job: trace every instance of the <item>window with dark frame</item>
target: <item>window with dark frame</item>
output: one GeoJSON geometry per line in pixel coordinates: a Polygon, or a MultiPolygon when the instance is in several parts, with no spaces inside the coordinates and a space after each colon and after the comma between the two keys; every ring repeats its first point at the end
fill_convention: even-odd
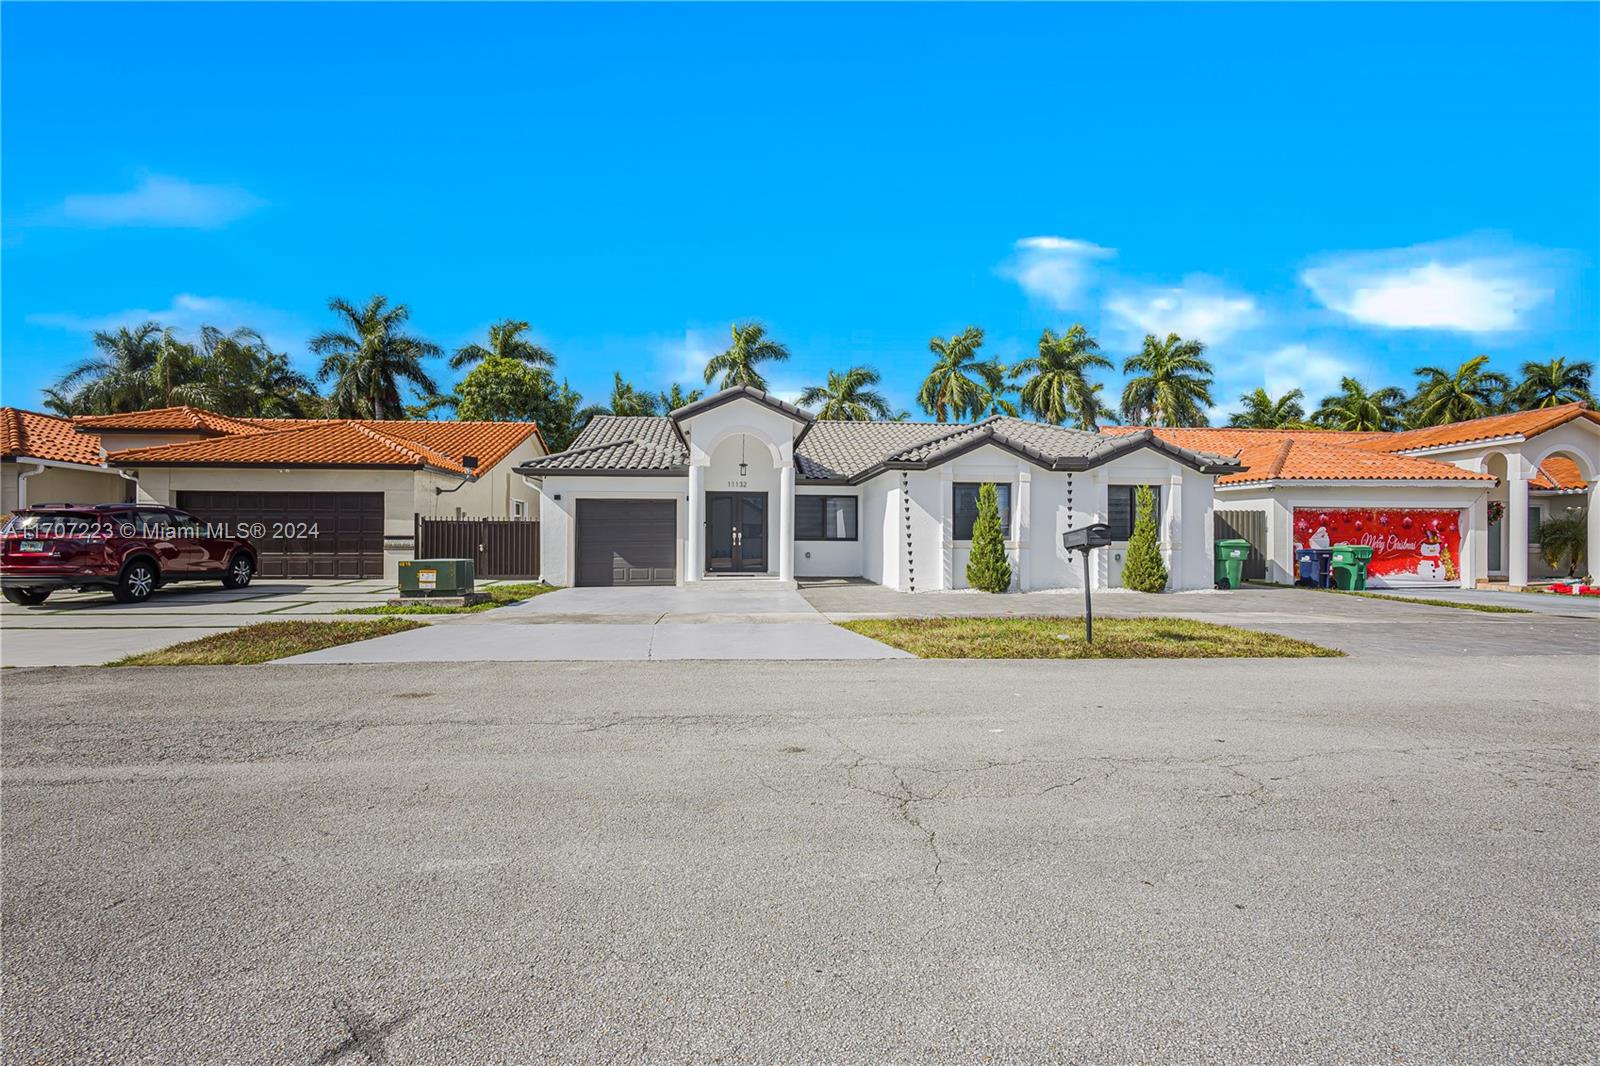
{"type": "MultiPolygon", "coordinates": [[[[952,539],[958,541],[970,541],[977,516],[977,504],[979,491],[983,482],[955,482],[953,486],[952,510],[953,520],[952,539]]],[[[995,482],[1003,539],[1010,539],[1011,503],[1010,498],[1011,484],[1004,482],[995,482]]]]}
{"type": "Polygon", "coordinates": [[[854,496],[816,495],[797,495],[795,499],[795,539],[809,541],[854,541],[858,539],[858,498],[854,496]]]}
{"type": "MultiPolygon", "coordinates": [[[[1136,495],[1138,485],[1109,485],[1108,490],[1108,512],[1107,521],[1111,528],[1111,540],[1116,541],[1126,541],[1130,539],[1137,512],[1136,495]]],[[[1161,487],[1153,484],[1150,488],[1154,496],[1156,524],[1159,530],[1161,519],[1161,487]]]]}

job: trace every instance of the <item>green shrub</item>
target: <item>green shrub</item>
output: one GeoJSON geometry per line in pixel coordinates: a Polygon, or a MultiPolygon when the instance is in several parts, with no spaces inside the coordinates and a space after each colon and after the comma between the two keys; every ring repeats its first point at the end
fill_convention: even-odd
{"type": "Polygon", "coordinates": [[[979,489],[977,515],[972,532],[972,543],[966,570],[967,581],[972,587],[993,593],[1005,592],[1011,584],[1011,569],[1006,556],[998,505],[998,494],[994,483],[983,483],[979,489]]]}
{"type": "Polygon", "coordinates": [[[1159,550],[1154,495],[1148,486],[1139,486],[1136,492],[1136,518],[1129,542],[1122,575],[1124,587],[1143,592],[1162,592],[1166,588],[1168,575],[1159,550]]]}
{"type": "Polygon", "coordinates": [[[1580,512],[1542,521],[1538,535],[1542,557],[1551,567],[1564,568],[1569,577],[1577,576],[1586,563],[1587,551],[1586,514],[1580,512]]]}

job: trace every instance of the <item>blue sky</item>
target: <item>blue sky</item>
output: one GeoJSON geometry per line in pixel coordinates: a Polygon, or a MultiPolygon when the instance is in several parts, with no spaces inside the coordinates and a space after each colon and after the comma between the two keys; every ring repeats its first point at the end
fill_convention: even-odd
{"type": "Polygon", "coordinates": [[[253,325],[310,371],[304,339],[329,324],[326,299],[384,293],[411,306],[415,330],[449,349],[477,338],[499,317],[528,318],[576,388],[603,401],[614,369],[652,389],[689,378],[724,341],[730,320],[761,319],[794,353],[772,382],[788,393],[852,363],[876,365],[896,406],[909,406],[928,363],[927,338],[983,325],[992,355],[1018,359],[1046,328],[1083,321],[1119,362],[1148,330],[1200,336],[1217,366],[1220,409],[1250,387],[1304,387],[1313,400],[1348,372],[1370,383],[1411,384],[1411,367],[1488,353],[1502,369],[1557,355],[1594,360],[1600,341],[1600,8],[1595,5],[988,6],[4,5],[0,16],[3,401],[36,407],[39,389],[88,352],[91,329],[152,318],[179,327],[253,325]]]}

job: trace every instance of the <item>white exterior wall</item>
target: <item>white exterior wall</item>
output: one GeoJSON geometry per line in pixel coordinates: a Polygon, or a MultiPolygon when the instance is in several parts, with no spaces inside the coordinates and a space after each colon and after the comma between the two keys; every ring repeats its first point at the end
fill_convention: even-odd
{"type": "Polygon", "coordinates": [[[539,502],[541,577],[547,584],[569,587],[574,581],[576,544],[575,531],[576,505],[580,499],[667,499],[677,502],[677,580],[682,585],[687,561],[685,557],[688,485],[687,477],[555,477],[543,479],[539,502]]]}
{"type": "Polygon", "coordinates": [[[862,578],[893,588],[899,588],[900,578],[895,538],[895,511],[898,499],[898,475],[882,473],[859,486],[861,497],[859,530],[862,541],[862,578]]]}
{"type": "MultiPolygon", "coordinates": [[[[809,485],[803,483],[796,486],[796,496],[845,496],[857,499],[857,537],[856,541],[795,540],[795,572],[797,577],[860,577],[866,573],[865,558],[867,545],[874,540],[874,529],[869,523],[862,489],[858,487],[809,485]]],[[[878,544],[880,554],[882,546],[880,537],[878,544]]]]}
{"type": "Polygon", "coordinates": [[[1296,485],[1224,487],[1217,492],[1217,508],[1224,510],[1249,509],[1267,511],[1266,581],[1289,585],[1294,582],[1293,516],[1294,508],[1402,508],[1455,509],[1464,512],[1461,521],[1462,539],[1459,586],[1470,589],[1485,573],[1487,561],[1487,503],[1491,483],[1484,482],[1462,487],[1387,485],[1296,485]]]}
{"type": "Polygon", "coordinates": [[[86,468],[49,466],[27,478],[25,486],[19,486],[19,477],[35,470],[36,464],[24,458],[0,463],[0,513],[8,514],[19,507],[21,490],[25,487],[29,505],[52,503],[94,504],[124,502],[129,496],[130,485],[115,473],[86,468]]]}
{"type": "Polygon", "coordinates": [[[435,494],[434,487],[448,490],[461,483],[460,477],[432,471],[418,471],[415,481],[414,512],[425,517],[440,518],[508,518],[514,515],[513,501],[521,500],[525,505],[527,519],[537,519],[539,512],[538,491],[515,472],[518,465],[545,453],[537,437],[533,436],[514,449],[491,468],[480,473],[477,479],[464,485],[458,491],[435,494]]]}

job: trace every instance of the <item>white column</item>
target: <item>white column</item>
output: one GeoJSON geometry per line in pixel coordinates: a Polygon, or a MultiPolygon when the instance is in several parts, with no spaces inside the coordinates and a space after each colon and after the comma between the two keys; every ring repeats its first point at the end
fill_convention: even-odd
{"type": "Polygon", "coordinates": [[[704,487],[706,464],[691,461],[688,473],[688,501],[685,543],[684,580],[688,582],[698,582],[702,580],[704,569],[705,492],[704,487]]]}
{"type": "Polygon", "coordinates": [[[780,469],[780,480],[778,516],[778,575],[781,581],[790,581],[794,579],[794,518],[795,473],[792,459],[786,459],[780,469]]]}
{"type": "Polygon", "coordinates": [[[1584,567],[1590,575],[1600,575],[1600,480],[1592,479],[1587,493],[1586,542],[1586,560],[1584,567]]]}
{"type": "MultiPolygon", "coordinates": [[[[1168,500],[1165,539],[1167,544],[1168,589],[1178,590],[1193,587],[1188,582],[1183,567],[1183,474],[1170,475],[1166,493],[1168,500]]],[[[1210,582],[1200,587],[1210,588],[1210,582]]]]}
{"type": "Polygon", "coordinates": [[[1506,567],[1509,586],[1518,588],[1526,586],[1528,579],[1529,525],[1529,509],[1528,480],[1521,455],[1509,456],[1507,481],[1508,493],[1507,511],[1508,535],[1506,567]]]}
{"type": "Polygon", "coordinates": [[[1013,518],[1013,537],[1019,546],[1015,582],[1015,586],[1019,592],[1029,591],[1029,573],[1032,551],[1031,508],[1031,470],[1019,463],[1015,507],[1013,518]]]}
{"type": "Polygon", "coordinates": [[[1486,579],[1488,575],[1488,553],[1489,533],[1488,512],[1489,492],[1485,491],[1473,503],[1467,511],[1467,521],[1460,565],[1462,588],[1473,588],[1479,579],[1486,579]]]}

